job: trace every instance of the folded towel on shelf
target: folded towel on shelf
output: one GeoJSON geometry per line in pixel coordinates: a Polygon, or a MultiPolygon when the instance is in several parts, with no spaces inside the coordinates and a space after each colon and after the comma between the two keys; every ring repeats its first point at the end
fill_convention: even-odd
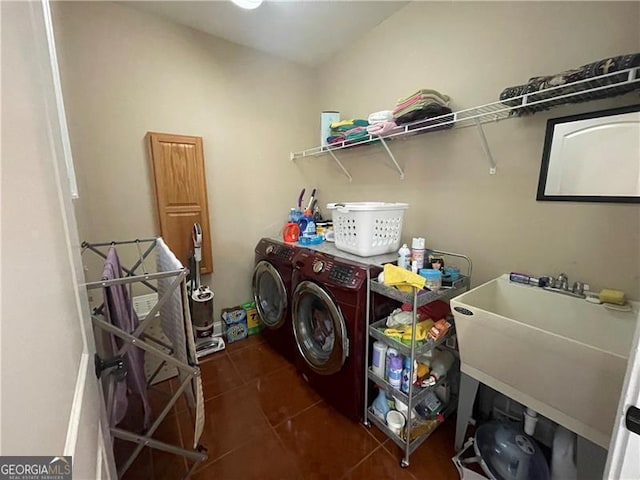
{"type": "Polygon", "coordinates": [[[427,117],[423,119],[414,121],[405,125],[408,131],[416,130],[424,128],[425,130],[434,131],[453,128],[455,124],[455,117],[453,113],[452,114],[448,108],[449,112],[433,117],[427,117]]]}
{"type": "Polygon", "coordinates": [[[384,285],[395,286],[400,290],[407,292],[412,292],[414,287],[420,289],[424,288],[426,280],[426,278],[400,267],[389,264],[385,264],[384,269],[384,285]]]}
{"type": "Polygon", "coordinates": [[[410,100],[414,97],[423,95],[424,96],[429,96],[436,97],[441,103],[446,104],[450,101],[450,97],[435,90],[431,89],[421,89],[406,97],[398,99],[397,104],[398,106],[410,100]]]}
{"type": "Polygon", "coordinates": [[[406,114],[418,110],[422,110],[431,109],[435,111],[439,111],[443,108],[448,108],[448,106],[440,103],[429,100],[425,100],[416,102],[409,106],[402,109],[394,110],[394,119],[401,117],[406,114]]]}
{"type": "Polygon", "coordinates": [[[334,144],[343,142],[347,139],[346,138],[344,135],[334,135],[336,136],[331,136],[327,137],[327,143],[330,144],[334,144]]]}
{"type": "Polygon", "coordinates": [[[366,127],[356,127],[348,130],[344,132],[345,137],[349,138],[351,136],[359,134],[363,132],[366,132],[366,127]]]}
{"type": "Polygon", "coordinates": [[[396,105],[393,111],[394,116],[398,116],[398,112],[416,105],[427,105],[432,103],[443,106],[449,106],[449,101],[443,101],[441,98],[434,95],[422,95],[422,94],[413,97],[402,103],[396,105]]]}
{"type": "Polygon", "coordinates": [[[383,121],[371,125],[367,127],[368,134],[382,136],[400,132],[404,130],[404,127],[399,126],[393,121],[383,121]]]}
{"type": "MultiPolygon", "coordinates": [[[[411,110],[396,118],[395,121],[399,125],[416,122],[425,119],[444,116],[453,113],[450,108],[432,104],[430,105],[411,110]]],[[[437,123],[437,118],[433,121],[437,123]]],[[[450,120],[448,119],[443,121],[450,120]]]]}
{"type": "Polygon", "coordinates": [[[393,112],[390,110],[383,110],[381,111],[372,113],[368,116],[368,120],[369,124],[374,125],[372,124],[393,120],[393,112]]]}
{"type": "Polygon", "coordinates": [[[330,129],[333,131],[343,132],[355,127],[365,127],[369,125],[369,123],[367,120],[359,119],[349,119],[345,120],[342,120],[338,122],[334,122],[330,124],[330,129]]]}
{"type": "Polygon", "coordinates": [[[348,144],[366,140],[370,137],[368,132],[367,132],[365,128],[364,130],[346,135],[346,141],[348,144]]]}

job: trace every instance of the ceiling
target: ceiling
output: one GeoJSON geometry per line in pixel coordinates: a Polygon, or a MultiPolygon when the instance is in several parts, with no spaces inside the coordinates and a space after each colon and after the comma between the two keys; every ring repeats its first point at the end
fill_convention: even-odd
{"type": "Polygon", "coordinates": [[[229,1],[127,1],[125,4],[224,39],[309,66],[318,66],[352,41],[363,36],[370,30],[407,4],[407,1],[350,1],[346,0],[332,1],[275,1],[267,0],[255,10],[243,10],[229,1]]]}

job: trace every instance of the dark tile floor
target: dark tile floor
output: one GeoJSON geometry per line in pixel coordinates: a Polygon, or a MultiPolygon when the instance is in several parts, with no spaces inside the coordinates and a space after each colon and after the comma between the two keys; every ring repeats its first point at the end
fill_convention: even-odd
{"type": "MultiPolygon", "coordinates": [[[[449,419],[411,456],[409,468],[400,468],[401,450],[374,426],[369,429],[338,414],[329,406],[303,381],[294,368],[257,335],[227,346],[225,351],[213,354],[200,364],[204,388],[206,422],[200,443],[208,449],[208,458],[191,477],[195,480],[216,479],[244,480],[297,479],[368,479],[424,479],[443,480],[460,478],[450,458],[454,455],[454,423],[449,419]]],[[[190,466],[183,457],[145,448],[123,478],[130,480],[145,479],[180,480],[190,466]]],[[[193,432],[192,422],[185,402],[181,399],[162,424],[154,437],[170,443],[192,446],[193,432]]],[[[157,414],[177,386],[175,379],[158,385],[150,393],[153,410],[157,414]]],[[[129,442],[117,442],[115,446],[116,461],[121,461],[132,448],[129,442]]]]}

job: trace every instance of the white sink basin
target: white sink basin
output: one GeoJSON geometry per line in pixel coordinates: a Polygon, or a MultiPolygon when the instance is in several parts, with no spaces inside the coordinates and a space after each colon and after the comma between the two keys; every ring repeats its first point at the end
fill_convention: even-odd
{"type": "Polygon", "coordinates": [[[632,312],[617,312],[584,300],[544,290],[540,288],[510,282],[506,274],[450,300],[455,319],[461,359],[461,370],[468,375],[520,402],[604,448],[608,447],[636,324],[638,320],[638,304],[634,303],[632,312]],[[465,308],[468,314],[461,313],[465,308]]]}

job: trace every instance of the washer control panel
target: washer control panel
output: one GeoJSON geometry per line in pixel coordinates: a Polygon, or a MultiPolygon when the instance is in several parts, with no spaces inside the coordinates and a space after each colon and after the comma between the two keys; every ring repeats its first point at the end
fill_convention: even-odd
{"type": "Polygon", "coordinates": [[[318,281],[350,288],[359,288],[366,280],[366,271],[353,265],[338,262],[329,257],[322,256],[321,258],[315,258],[311,264],[309,273],[313,272],[314,278],[318,281]]]}
{"type": "Polygon", "coordinates": [[[269,245],[266,249],[267,255],[275,257],[279,259],[291,261],[293,257],[295,252],[294,248],[285,246],[277,245],[269,245]]]}
{"type": "Polygon", "coordinates": [[[331,270],[329,274],[329,280],[333,281],[340,284],[347,285],[355,284],[355,280],[354,275],[355,269],[350,266],[338,264],[335,264],[331,270]]]}

